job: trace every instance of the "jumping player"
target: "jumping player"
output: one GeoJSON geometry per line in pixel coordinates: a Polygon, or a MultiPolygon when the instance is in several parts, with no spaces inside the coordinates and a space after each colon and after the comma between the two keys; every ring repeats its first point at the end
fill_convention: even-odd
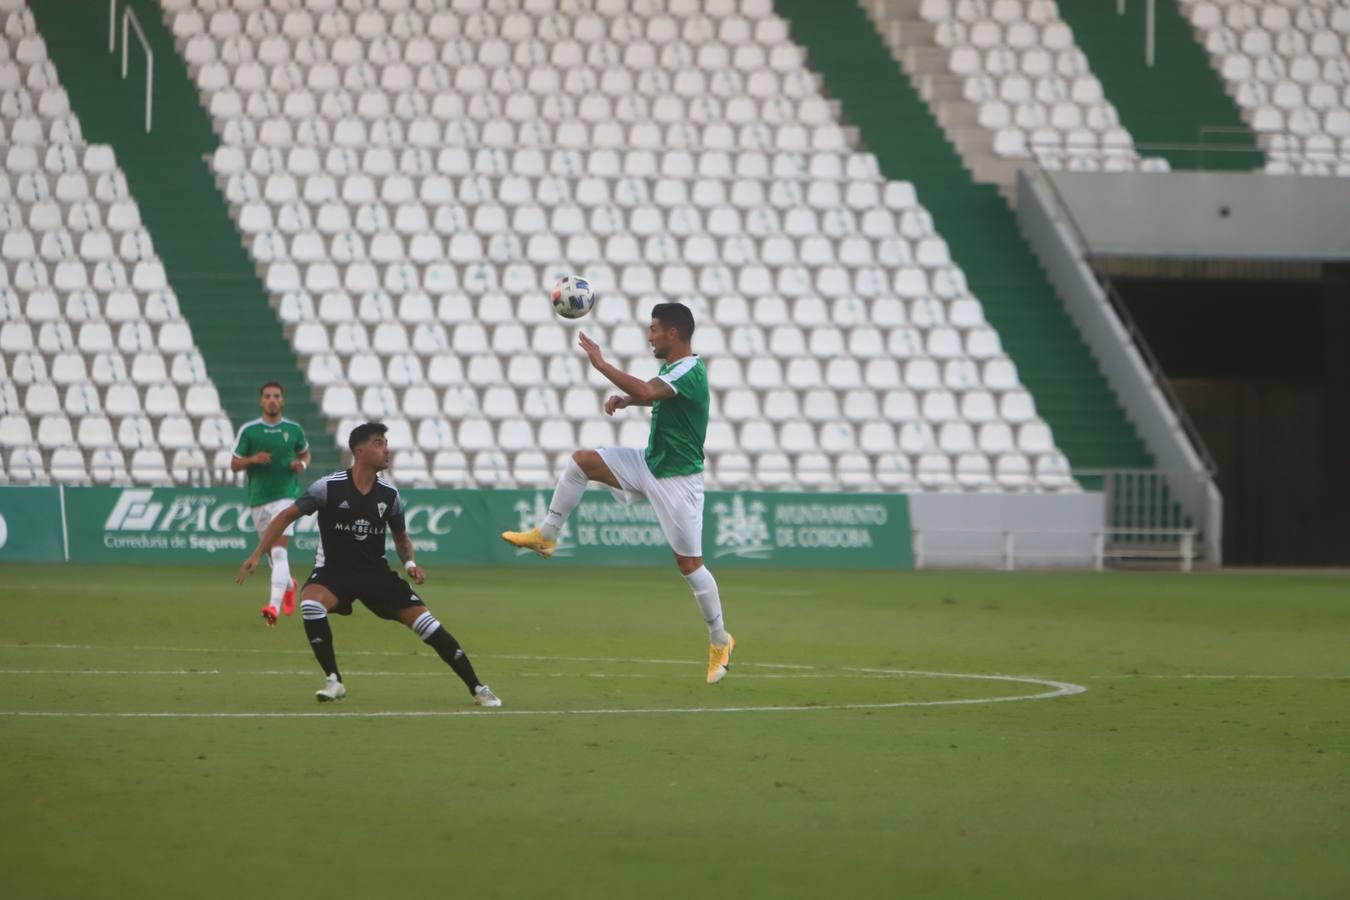
{"type": "Polygon", "coordinates": [[[337,701],[347,694],[337,664],[328,614],[351,615],[353,600],[359,600],[378,617],[401,622],[438,653],[466,685],[475,703],[487,707],[501,707],[501,701],[478,679],[468,657],[453,636],[436,619],[413,589],[389,567],[385,554],[386,531],[391,531],[396,552],[414,583],[423,585],[426,575],[413,559],[413,546],[406,527],[403,501],[397,489],[377,476],[389,465],[390,455],[383,423],[365,423],[351,430],[348,443],[353,455],[353,467],[318,480],[290,506],[278,512],[262,535],[258,547],[242,564],[236,581],[242,585],[274,542],[300,517],[318,512],[321,543],[312,572],[301,591],[301,611],[305,630],[315,656],[326,675],[326,682],[315,694],[319,701],[337,701]]]}
{"type": "Polygon", "coordinates": [[[695,322],[691,311],[680,303],[658,303],[652,310],[648,335],[655,357],[664,361],[656,377],[646,382],[607,363],[599,346],[583,333],[578,340],[593,366],[625,394],[608,398],[603,409],[607,415],[631,406],[652,406],[650,435],[646,450],[608,447],[576,451],[558,482],[544,521],[527,532],[503,532],[503,539],[518,547],[529,549],[548,559],[554,552],[558,533],[569,514],[581,500],[589,480],[607,485],[622,504],[644,496],[652,504],[663,532],[704,616],[710,639],[707,684],[715,684],[727,675],[736,641],[725,629],[717,583],[703,562],[702,543],[704,497],[704,446],[709,414],[709,389],[705,365],[690,349],[695,322]]]}
{"type": "MultiPolygon", "coordinates": [[[[299,493],[298,476],[308,467],[311,456],[302,428],[297,422],[281,417],[285,404],[282,386],[276,382],[268,382],[261,387],[259,401],[263,415],[242,425],[237,435],[230,465],[232,471],[247,471],[248,501],[255,529],[260,536],[274,517],[292,504],[299,493]]],[[[288,617],[294,612],[296,584],[289,570],[288,547],[293,528],[287,529],[272,546],[269,558],[272,570],[269,601],[261,609],[263,618],[269,626],[276,626],[279,608],[288,617]]]]}

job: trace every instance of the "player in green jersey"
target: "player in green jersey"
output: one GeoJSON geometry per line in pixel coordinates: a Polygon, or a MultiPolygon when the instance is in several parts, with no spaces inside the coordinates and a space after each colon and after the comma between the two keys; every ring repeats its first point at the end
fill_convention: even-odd
{"type": "MultiPolygon", "coordinates": [[[[261,417],[245,423],[239,428],[231,461],[231,471],[247,471],[248,502],[256,531],[261,535],[279,512],[292,506],[300,491],[298,476],[308,467],[311,456],[302,428],[298,423],[282,417],[284,398],[282,386],[276,382],[268,382],[260,388],[261,417]]],[[[290,573],[288,558],[289,538],[295,528],[292,524],[273,545],[269,553],[272,569],[269,601],[262,608],[262,616],[268,625],[276,625],[279,609],[288,616],[294,612],[296,584],[290,573]]]]}
{"type": "Polygon", "coordinates": [[[607,398],[604,409],[607,416],[630,406],[649,406],[653,409],[647,449],[605,447],[575,452],[560,479],[543,522],[527,532],[503,532],[503,540],[547,558],[553,554],[562,524],[580,501],[589,481],[606,484],[623,504],[644,496],[652,505],[679,568],[695,596],[708,627],[710,642],[707,684],[715,684],[726,676],[736,641],[725,630],[717,582],[703,563],[704,449],[710,401],[706,367],[690,347],[695,322],[691,311],[680,303],[662,303],[653,307],[648,337],[655,356],[664,361],[656,377],[646,381],[622,371],[605,360],[600,347],[583,333],[578,341],[594,367],[624,393],[607,398]]]}

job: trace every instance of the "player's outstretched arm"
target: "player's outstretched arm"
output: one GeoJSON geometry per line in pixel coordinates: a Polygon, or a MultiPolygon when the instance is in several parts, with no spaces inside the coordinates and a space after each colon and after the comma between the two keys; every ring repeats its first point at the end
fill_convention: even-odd
{"type": "Polygon", "coordinates": [[[302,515],[298,506],[292,505],[273,518],[264,531],[254,552],[242,563],[236,580],[238,584],[243,584],[247,578],[257,567],[263,556],[269,552],[272,545],[294,521],[298,520],[302,515]]]}
{"type": "Polygon", "coordinates": [[[592,366],[628,396],[621,398],[612,398],[606,402],[606,413],[612,415],[614,411],[609,408],[611,402],[618,400],[614,408],[619,409],[629,406],[648,406],[657,400],[675,396],[675,390],[668,384],[660,379],[644,381],[617,368],[605,360],[599,346],[582,332],[579,338],[579,344],[586,353],[592,366]]]}
{"type": "Polygon", "coordinates": [[[394,546],[397,554],[405,569],[414,582],[419,585],[425,583],[425,574],[421,567],[414,563],[414,548],[410,537],[407,532],[392,531],[394,546]]]}

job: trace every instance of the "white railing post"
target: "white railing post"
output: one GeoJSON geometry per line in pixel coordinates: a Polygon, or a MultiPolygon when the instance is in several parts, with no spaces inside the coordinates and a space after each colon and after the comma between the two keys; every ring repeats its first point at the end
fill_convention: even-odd
{"type": "Polygon", "coordinates": [[[1146,0],[1146,34],[1145,57],[1146,65],[1150,68],[1154,66],[1155,56],[1156,6],[1156,0],[1146,0]]]}
{"type": "Polygon", "coordinates": [[[152,125],[152,93],[153,71],[153,53],[139,21],[131,8],[128,6],[124,8],[122,20],[122,78],[126,79],[128,75],[128,26],[133,26],[147,58],[145,132],[150,133],[152,125]]]}
{"type": "Polygon", "coordinates": [[[1003,531],[1003,557],[1004,569],[1012,572],[1015,568],[1015,539],[1014,532],[1010,530],[1003,531]]]}
{"type": "Polygon", "coordinates": [[[109,26],[108,53],[114,52],[116,43],[116,4],[117,0],[109,0],[109,26]]]}
{"type": "Polygon", "coordinates": [[[1095,531],[1093,534],[1093,540],[1094,570],[1100,572],[1104,570],[1105,548],[1105,533],[1101,531],[1095,531]]]}
{"type": "Polygon", "coordinates": [[[923,535],[921,531],[917,529],[912,529],[912,540],[915,570],[920,569],[924,567],[924,558],[923,535]]]}
{"type": "Polygon", "coordinates": [[[1126,0],[1117,0],[1116,5],[1116,10],[1118,15],[1123,15],[1125,12],[1126,4],[1126,0]]]}
{"type": "Polygon", "coordinates": [[[1181,545],[1180,549],[1181,559],[1181,570],[1185,573],[1189,573],[1193,570],[1194,547],[1194,538],[1195,534],[1193,530],[1185,530],[1181,536],[1181,545]]]}

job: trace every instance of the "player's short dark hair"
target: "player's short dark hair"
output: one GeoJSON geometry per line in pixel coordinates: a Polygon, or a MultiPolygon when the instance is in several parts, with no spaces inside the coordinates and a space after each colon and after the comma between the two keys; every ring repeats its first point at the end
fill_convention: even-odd
{"type": "Polygon", "coordinates": [[[284,389],[280,382],[274,381],[265,382],[260,388],[259,395],[260,396],[270,387],[275,387],[284,397],[284,389]]]}
{"type": "Polygon", "coordinates": [[[388,429],[385,424],[376,422],[367,422],[355,427],[349,435],[348,444],[350,450],[354,453],[357,448],[365,443],[375,435],[384,435],[388,429]]]}
{"type": "Polygon", "coordinates": [[[683,304],[676,302],[658,303],[653,307],[651,316],[666,328],[674,328],[684,341],[690,341],[695,328],[694,318],[691,310],[683,304]]]}

